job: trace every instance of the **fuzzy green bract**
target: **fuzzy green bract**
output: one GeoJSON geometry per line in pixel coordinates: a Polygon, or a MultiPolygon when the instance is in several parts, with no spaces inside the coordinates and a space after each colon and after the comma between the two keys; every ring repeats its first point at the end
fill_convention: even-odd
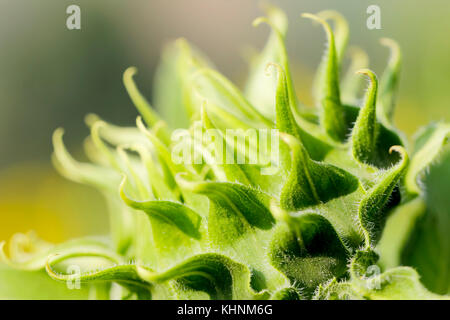
{"type": "Polygon", "coordinates": [[[275,7],[268,7],[266,17],[255,20],[254,25],[267,24],[272,30],[266,47],[253,59],[244,92],[218,72],[199,50],[181,38],[165,48],[155,81],[155,110],[140,92],[134,80],[137,68],[126,69],[123,79],[125,88],[140,114],[135,126],[125,128],[112,125],[91,114],[85,119],[92,132],[84,144],[90,163],[81,163],[73,158],[63,145],[63,129],[57,129],[53,135],[54,153],[52,159],[57,170],[68,179],[93,186],[102,192],[109,206],[111,232],[108,238],[83,238],[56,245],[41,240],[32,233],[15,235],[9,242],[0,244],[0,298],[105,299],[446,299],[450,291],[450,237],[450,205],[445,194],[449,190],[448,123],[435,123],[420,131],[411,149],[392,122],[401,61],[400,47],[392,40],[383,38],[382,43],[391,49],[391,58],[381,79],[368,69],[368,56],[360,49],[351,49],[349,72],[340,80],[349,27],[342,15],[332,11],[302,15],[319,23],[325,31],[328,44],[314,83],[315,109],[305,106],[295,92],[284,41],[287,33],[287,21],[284,13],[275,7]],[[184,135],[186,146],[194,148],[196,161],[177,162],[172,155],[179,151],[178,138],[184,135]],[[252,129],[277,130],[276,143],[263,147],[263,134],[249,135],[252,129]],[[213,157],[222,161],[229,150],[248,162],[241,163],[213,162],[213,157]],[[216,133],[213,144],[195,134],[213,129],[216,133]],[[279,164],[267,171],[274,152],[279,152],[279,164]],[[227,129],[237,130],[237,143],[225,133],[227,129]],[[259,151],[259,157],[251,163],[248,150],[259,151]],[[364,76],[370,81],[363,97],[361,86],[364,76]],[[17,288],[26,285],[28,289],[25,296],[17,288]],[[80,283],[81,289],[68,290],[75,283],[80,283]]]}

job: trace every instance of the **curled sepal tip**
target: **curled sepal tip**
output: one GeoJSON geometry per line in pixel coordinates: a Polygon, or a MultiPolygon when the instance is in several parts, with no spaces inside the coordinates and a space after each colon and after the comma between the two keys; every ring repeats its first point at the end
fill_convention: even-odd
{"type": "Polygon", "coordinates": [[[261,17],[256,19],[253,23],[254,27],[266,22],[272,30],[271,35],[262,53],[255,59],[254,64],[251,69],[250,76],[246,85],[246,94],[251,102],[272,119],[274,118],[273,94],[272,90],[274,86],[272,79],[263,78],[264,71],[268,62],[274,62],[282,66],[285,72],[286,80],[288,88],[288,94],[290,103],[293,107],[297,108],[297,100],[291,75],[289,65],[289,61],[284,41],[287,30],[287,19],[284,13],[279,9],[271,6],[267,11],[267,17],[261,17]]]}
{"type": "Polygon", "coordinates": [[[107,126],[105,122],[101,120],[99,120],[92,123],[91,128],[91,137],[94,144],[97,149],[105,156],[108,161],[110,165],[110,166],[119,171],[121,170],[121,167],[118,162],[115,156],[110,149],[103,140],[99,131],[103,129],[107,126]]]}
{"type": "Polygon", "coordinates": [[[210,212],[208,222],[211,239],[220,242],[226,242],[236,240],[253,227],[265,230],[271,229],[275,222],[273,217],[268,209],[270,200],[268,196],[260,191],[238,183],[220,182],[203,182],[187,181],[178,174],[177,181],[183,187],[195,193],[206,195],[210,200],[210,212]]]}
{"type": "Polygon", "coordinates": [[[278,23],[269,17],[262,16],[255,19],[252,23],[252,27],[257,27],[264,23],[270,26],[275,33],[282,39],[284,38],[286,31],[287,27],[282,24],[284,23],[278,23]]]}
{"type": "Polygon", "coordinates": [[[152,126],[161,119],[152,108],[144,96],[141,94],[136,85],[133,78],[137,73],[138,71],[136,67],[130,67],[125,70],[123,77],[123,82],[126,89],[132,101],[135,105],[139,112],[141,114],[145,121],[149,126],[152,126]]]}
{"type": "Polygon", "coordinates": [[[96,256],[101,256],[110,262],[116,263],[120,262],[121,257],[112,251],[108,245],[102,241],[89,238],[74,239],[64,243],[56,245],[47,243],[43,246],[38,242],[42,242],[42,240],[30,237],[26,235],[27,239],[18,238],[19,233],[11,237],[9,257],[5,253],[4,248],[5,242],[0,242],[0,262],[4,263],[15,269],[30,271],[34,271],[43,269],[49,256],[56,255],[63,257],[96,256]],[[21,242],[24,240],[28,241],[26,243],[28,252],[22,252],[18,247],[24,245],[17,242],[21,242]]]}
{"type": "Polygon", "coordinates": [[[290,134],[300,139],[300,132],[296,121],[293,114],[292,109],[296,107],[291,104],[289,98],[289,89],[285,71],[283,69],[279,64],[273,63],[269,63],[266,68],[266,72],[268,75],[271,69],[276,70],[277,77],[276,100],[276,128],[283,132],[290,134]]]}
{"type": "Polygon", "coordinates": [[[250,271],[245,265],[236,262],[222,255],[211,253],[196,255],[166,271],[158,273],[147,269],[139,268],[138,270],[140,277],[151,283],[162,283],[171,280],[175,280],[187,289],[206,292],[212,299],[245,299],[268,298],[268,294],[266,291],[256,292],[251,288],[250,283],[251,276],[250,271]]]}
{"type": "Polygon", "coordinates": [[[262,8],[264,12],[265,12],[267,17],[278,30],[284,35],[286,34],[288,26],[288,22],[286,14],[279,8],[266,3],[267,4],[263,4],[262,8]]]}
{"type": "Polygon", "coordinates": [[[359,204],[358,213],[359,218],[365,237],[366,248],[374,247],[379,240],[387,218],[386,206],[396,185],[405,172],[406,169],[409,163],[409,158],[405,149],[400,146],[392,146],[389,151],[390,153],[395,152],[399,153],[401,157],[400,161],[390,169],[381,174],[379,181],[369,190],[359,204]]]}
{"type": "Polygon", "coordinates": [[[364,105],[360,111],[352,132],[352,150],[353,156],[357,161],[368,164],[374,164],[377,151],[377,140],[379,132],[379,126],[376,115],[376,104],[378,85],[378,81],[376,76],[370,69],[361,69],[356,73],[365,75],[370,79],[370,83],[366,93],[364,105]]]}
{"type": "Polygon", "coordinates": [[[95,165],[90,163],[82,163],[75,160],[66,149],[63,140],[64,130],[61,128],[57,128],[54,132],[52,137],[53,141],[54,152],[52,156],[52,161],[55,167],[64,177],[77,182],[95,186],[104,189],[111,189],[111,185],[114,185],[117,181],[118,176],[112,169],[95,165]]]}
{"type": "Polygon", "coordinates": [[[400,72],[401,71],[402,57],[400,47],[398,43],[392,39],[388,38],[383,38],[379,40],[382,45],[388,47],[390,51],[390,57],[386,68],[380,82],[380,97],[379,101],[378,116],[385,125],[392,126],[392,118],[393,118],[400,72]]]}
{"type": "Polygon", "coordinates": [[[325,20],[316,15],[308,13],[303,13],[302,17],[308,18],[320,23],[323,27],[328,37],[328,47],[323,64],[323,67],[319,67],[317,78],[316,100],[322,106],[320,122],[326,133],[333,139],[340,142],[345,140],[347,133],[347,126],[346,115],[344,107],[341,103],[339,84],[339,65],[336,50],[335,41],[332,29],[325,20]]]}
{"type": "MultiPolygon", "coordinates": [[[[155,150],[158,155],[162,160],[166,166],[170,169],[172,175],[171,180],[175,174],[180,171],[185,171],[183,164],[176,164],[172,159],[171,153],[168,148],[158,136],[154,132],[147,129],[140,116],[138,116],[136,120],[136,124],[138,128],[149,140],[152,144],[155,150]]],[[[170,178],[165,177],[168,179],[170,178]]]]}
{"type": "Polygon", "coordinates": [[[335,37],[337,56],[339,65],[341,65],[344,55],[348,41],[349,35],[349,26],[347,21],[339,12],[332,10],[325,10],[318,13],[317,15],[321,18],[325,20],[333,20],[335,29],[334,31],[335,37]]]}
{"type": "Polygon", "coordinates": [[[124,190],[126,179],[124,176],[120,188],[120,195],[123,201],[129,206],[134,209],[143,211],[149,218],[158,219],[163,222],[168,223],[189,237],[199,240],[201,239],[201,234],[200,230],[202,218],[195,212],[183,204],[171,201],[156,200],[146,201],[137,201],[129,197],[124,190]]]}
{"type": "MultiPolygon", "coordinates": [[[[53,255],[48,257],[45,265],[45,269],[49,276],[54,280],[70,282],[74,281],[78,281],[81,283],[115,282],[120,284],[132,292],[136,292],[141,299],[151,299],[151,284],[140,278],[136,270],[137,266],[134,264],[122,264],[112,263],[106,266],[91,270],[69,273],[64,273],[58,272],[55,268],[56,264],[63,263],[69,259],[74,257],[83,258],[87,258],[91,257],[103,259],[106,258],[102,255],[97,255],[93,254],[84,256],[81,254],[68,256],[66,255],[53,255]]],[[[74,271],[80,271],[77,267],[74,271]]]]}

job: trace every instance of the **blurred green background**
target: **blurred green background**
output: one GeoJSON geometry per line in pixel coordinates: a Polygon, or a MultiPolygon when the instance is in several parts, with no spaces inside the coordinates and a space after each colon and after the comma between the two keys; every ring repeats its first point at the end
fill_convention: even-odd
{"type": "MultiPolygon", "coordinates": [[[[152,80],[163,44],[173,38],[184,37],[202,49],[225,75],[242,85],[247,69],[243,54],[248,47],[262,48],[268,35],[268,28],[252,28],[251,21],[262,14],[259,1],[225,0],[94,0],[65,1],[61,0],[0,0],[0,218],[0,240],[7,239],[13,232],[24,232],[33,229],[45,240],[58,241],[80,235],[108,232],[108,224],[104,204],[100,195],[92,189],[66,181],[57,175],[50,163],[51,135],[54,129],[61,126],[66,129],[65,139],[69,148],[78,158],[82,159],[81,144],[88,131],[82,119],[89,111],[98,114],[106,120],[123,125],[132,125],[137,114],[122,85],[122,73],[129,66],[135,65],[141,70],[136,80],[144,94],[152,101],[152,80]],[[66,27],[66,7],[74,3],[81,7],[81,30],[69,31],[66,27]]],[[[450,43],[449,38],[450,0],[380,0],[374,1],[356,0],[271,0],[287,12],[290,23],[287,45],[295,73],[297,92],[302,101],[311,102],[310,92],[313,74],[324,50],[325,37],[322,30],[311,25],[310,21],[299,18],[301,12],[317,12],[324,9],[337,9],[349,19],[351,34],[350,45],[357,45],[366,50],[370,57],[370,66],[378,75],[383,71],[388,57],[387,49],[379,45],[379,37],[390,37],[396,39],[402,47],[404,59],[396,118],[396,124],[410,136],[416,129],[432,120],[450,120],[450,43]],[[366,7],[375,3],[381,7],[382,30],[367,30],[366,25],[366,7]]]]}

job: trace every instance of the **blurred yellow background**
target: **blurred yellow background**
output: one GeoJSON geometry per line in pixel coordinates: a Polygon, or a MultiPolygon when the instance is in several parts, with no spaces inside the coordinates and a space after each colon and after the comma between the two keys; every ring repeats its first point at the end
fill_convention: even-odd
{"type": "MultiPolygon", "coordinates": [[[[114,0],[76,0],[81,9],[81,31],[69,31],[66,27],[66,8],[76,1],[50,0],[33,1],[21,0],[1,0],[0,5],[0,72],[0,240],[6,239],[15,232],[25,232],[34,228],[44,240],[58,241],[84,234],[106,233],[108,229],[105,206],[100,195],[92,189],[69,182],[58,176],[50,165],[51,135],[54,129],[62,125],[66,130],[66,140],[70,150],[82,160],[81,143],[88,132],[83,122],[84,115],[93,112],[112,122],[123,125],[133,124],[136,113],[122,85],[122,72],[129,66],[137,66],[140,71],[137,81],[147,98],[152,99],[152,79],[162,46],[167,41],[182,36],[200,47],[225,75],[242,85],[245,78],[246,64],[242,54],[248,46],[259,48],[263,46],[268,34],[268,28],[252,28],[251,21],[262,14],[259,1],[226,0],[140,0],[128,1],[114,0]]],[[[402,47],[404,59],[396,119],[397,126],[410,135],[420,126],[432,120],[450,120],[450,43],[449,38],[450,0],[380,0],[374,1],[356,0],[274,0],[270,2],[287,11],[290,24],[287,45],[295,73],[297,92],[302,101],[309,103],[312,78],[324,49],[325,38],[322,31],[300,17],[300,13],[334,9],[345,15],[350,23],[350,45],[357,45],[366,50],[370,58],[370,66],[377,74],[381,74],[388,58],[388,52],[377,42],[382,36],[396,39],[402,47]],[[366,9],[372,3],[381,7],[382,30],[371,30],[366,29],[366,9]]]]}

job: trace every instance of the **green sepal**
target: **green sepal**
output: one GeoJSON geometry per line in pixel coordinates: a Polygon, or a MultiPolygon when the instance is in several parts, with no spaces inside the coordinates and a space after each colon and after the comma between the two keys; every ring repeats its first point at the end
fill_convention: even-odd
{"type": "Polygon", "coordinates": [[[339,66],[334,36],[331,28],[325,20],[316,15],[304,13],[302,16],[313,20],[320,23],[323,27],[328,37],[328,48],[325,57],[325,66],[322,71],[318,70],[324,74],[320,78],[320,82],[318,92],[319,96],[316,98],[321,107],[320,119],[321,125],[330,138],[341,143],[347,138],[348,130],[345,109],[340,100],[339,77],[339,66]]]}
{"type": "Polygon", "coordinates": [[[383,124],[392,128],[392,123],[394,114],[395,102],[398,89],[399,78],[402,60],[401,50],[397,42],[388,38],[381,38],[380,43],[390,49],[390,58],[387,66],[382,76],[380,83],[379,106],[377,109],[377,113],[378,117],[383,124]]]}
{"type": "Polygon", "coordinates": [[[333,33],[335,41],[336,52],[337,60],[339,68],[340,68],[343,62],[345,53],[347,46],[349,38],[349,28],[348,21],[339,12],[332,10],[324,10],[316,14],[317,16],[326,21],[328,20],[332,20],[334,24],[333,33]]]}
{"type": "Polygon", "coordinates": [[[139,274],[141,278],[151,283],[163,283],[172,280],[176,280],[178,285],[178,290],[186,290],[203,291],[207,293],[211,299],[221,300],[240,299],[267,299],[269,295],[268,291],[256,292],[251,288],[250,283],[251,276],[250,271],[245,265],[238,263],[229,258],[219,254],[210,253],[195,256],[172,268],[160,273],[156,273],[144,268],[139,268],[139,274]]]}
{"type": "Polygon", "coordinates": [[[219,244],[223,242],[231,242],[236,241],[247,232],[246,228],[256,228],[264,230],[271,229],[275,222],[274,218],[268,208],[270,200],[268,196],[262,192],[237,183],[221,182],[191,182],[184,180],[183,187],[187,188],[196,193],[207,196],[210,200],[210,213],[208,219],[208,228],[210,239],[213,243],[219,244]]]}
{"type": "MultiPolygon", "coordinates": [[[[249,103],[245,97],[241,93],[239,89],[228,79],[217,71],[211,68],[199,68],[196,72],[191,75],[191,83],[193,86],[195,92],[199,95],[198,99],[199,102],[205,100],[210,101],[227,111],[241,116],[257,125],[271,126],[272,122],[263,115],[249,103]]],[[[198,106],[197,115],[200,115],[200,106],[198,106]]]]}
{"type": "Polygon", "coordinates": [[[335,278],[324,284],[319,285],[313,297],[313,300],[363,300],[364,298],[356,289],[351,283],[345,282],[338,282],[335,278]]]}
{"type": "MultiPolygon", "coordinates": [[[[281,187],[282,175],[284,171],[284,166],[280,163],[284,159],[279,159],[278,164],[275,159],[270,159],[271,154],[278,151],[276,147],[279,145],[278,136],[271,131],[265,135],[268,141],[270,133],[270,146],[267,146],[267,141],[262,141],[266,146],[266,154],[261,155],[271,161],[267,164],[262,162],[260,149],[261,145],[260,142],[262,138],[258,134],[254,135],[254,139],[248,138],[256,132],[250,131],[250,136],[242,129],[235,130],[236,136],[232,135],[228,135],[217,129],[204,108],[202,108],[201,115],[202,124],[205,130],[214,130],[218,135],[215,139],[219,139],[221,143],[213,143],[214,153],[219,156],[218,163],[215,161],[209,163],[218,181],[231,181],[243,184],[254,188],[258,188],[269,194],[277,194],[281,187]],[[251,164],[249,160],[248,155],[245,151],[248,147],[249,152],[259,155],[256,162],[251,164]],[[228,154],[232,155],[234,160],[230,161],[227,158],[228,154]],[[243,164],[238,161],[240,156],[244,159],[243,164]],[[237,143],[235,143],[235,137],[237,137],[237,143]],[[272,151],[272,147],[276,149],[272,151]]],[[[206,151],[203,147],[203,158],[210,156],[210,150],[206,151]]],[[[196,143],[199,145],[204,142],[201,141],[196,143]]]]}
{"type": "Polygon", "coordinates": [[[310,296],[319,284],[325,282],[334,277],[339,277],[345,274],[348,256],[347,250],[333,227],[327,219],[320,215],[315,213],[304,213],[294,216],[288,216],[287,223],[278,226],[272,240],[270,247],[270,255],[272,263],[276,268],[282,272],[306,294],[310,296]]]}
{"type": "Polygon", "coordinates": [[[260,282],[264,283],[263,287],[272,290],[287,286],[287,279],[270,265],[267,250],[273,231],[275,220],[269,209],[271,199],[267,194],[255,189],[238,183],[222,182],[202,182],[188,181],[181,177],[177,178],[183,188],[208,197],[209,201],[208,228],[209,244],[212,249],[229,256],[239,263],[243,263],[250,267],[252,272],[261,276],[260,282]]]}
{"type": "Polygon", "coordinates": [[[110,168],[105,167],[89,163],[82,163],[75,160],[66,149],[62,139],[64,132],[63,128],[59,128],[53,132],[53,140],[54,152],[52,156],[52,160],[55,167],[61,175],[73,181],[97,187],[103,190],[110,190],[120,183],[120,175],[110,168]]]}
{"type": "Polygon", "coordinates": [[[275,63],[280,65],[286,71],[286,78],[289,93],[288,94],[291,105],[297,107],[297,98],[296,98],[289,68],[289,63],[284,41],[287,33],[287,18],[284,12],[273,6],[267,6],[265,11],[268,17],[263,17],[256,19],[253,23],[254,26],[258,26],[262,23],[267,23],[272,29],[270,36],[265,47],[262,52],[253,59],[250,68],[250,74],[245,86],[245,94],[253,105],[263,114],[270,119],[275,120],[275,101],[273,93],[275,92],[276,84],[271,78],[267,77],[266,68],[269,63],[275,63]]]}
{"type": "MultiPolygon", "coordinates": [[[[276,115],[275,127],[281,132],[287,133],[301,140],[310,155],[314,159],[322,159],[331,148],[327,143],[307,132],[307,128],[302,128],[297,121],[298,119],[304,126],[307,122],[307,121],[298,116],[296,118],[296,105],[292,104],[291,100],[289,97],[289,88],[286,73],[280,65],[272,63],[269,63],[267,67],[274,67],[277,71],[276,101],[275,107],[276,115]]],[[[311,128],[312,124],[309,124],[311,128]]]]}
{"type": "Polygon", "coordinates": [[[404,174],[409,163],[409,158],[404,148],[399,146],[392,146],[390,152],[395,151],[401,154],[401,160],[393,167],[380,175],[379,180],[366,194],[359,204],[358,210],[359,220],[364,231],[366,246],[368,248],[375,245],[379,240],[387,218],[386,206],[396,185],[404,174]]]}
{"type": "Polygon", "coordinates": [[[357,178],[343,170],[332,165],[311,160],[307,152],[300,141],[291,135],[284,134],[280,134],[282,138],[289,146],[292,152],[291,169],[280,196],[280,203],[282,208],[288,210],[297,210],[329,201],[330,200],[350,193],[357,189],[359,184],[357,178]]]}
{"type": "Polygon", "coordinates": [[[137,201],[130,198],[126,195],[122,186],[121,188],[121,197],[125,202],[128,205],[134,209],[143,211],[150,217],[164,221],[174,226],[190,238],[200,240],[202,236],[200,232],[201,222],[201,217],[195,212],[184,205],[176,202],[159,200],[147,201],[137,201]]]}
{"type": "Polygon", "coordinates": [[[418,194],[423,193],[422,189],[419,184],[423,173],[435,160],[437,160],[445,148],[450,134],[450,124],[446,123],[433,123],[420,131],[416,137],[415,149],[405,179],[405,185],[408,192],[414,194],[418,194]]]}
{"type": "MultiPolygon", "coordinates": [[[[156,125],[157,123],[162,121],[161,117],[157,113],[146,99],[140,92],[137,87],[132,77],[137,73],[137,68],[133,67],[129,67],[123,74],[123,82],[126,89],[132,101],[148,126],[152,127],[156,125]]],[[[170,134],[166,127],[161,135],[165,143],[168,143],[170,134]]]]}
{"type": "Polygon", "coordinates": [[[368,69],[358,70],[358,73],[366,75],[370,78],[370,84],[366,94],[364,105],[360,111],[352,132],[352,152],[355,159],[363,163],[369,164],[373,164],[378,152],[377,145],[378,147],[379,124],[376,117],[376,105],[378,85],[378,81],[376,75],[368,69]]]}
{"type": "Polygon", "coordinates": [[[352,149],[353,157],[359,162],[378,167],[384,168],[398,161],[398,155],[387,152],[392,145],[402,145],[401,140],[395,132],[379,123],[376,110],[378,86],[378,81],[376,75],[371,71],[367,69],[362,69],[357,72],[368,76],[370,80],[370,84],[367,90],[364,105],[359,112],[357,119],[352,131],[352,149]]]}
{"type": "MultiPolygon", "coordinates": [[[[65,282],[72,281],[79,281],[81,284],[86,283],[96,283],[115,282],[123,286],[132,292],[134,292],[138,295],[139,299],[151,299],[151,285],[147,282],[141,279],[137,271],[137,266],[134,264],[116,264],[108,266],[72,274],[62,273],[54,269],[54,265],[62,262],[72,256],[55,256],[50,258],[46,264],[45,268],[48,274],[52,279],[65,282]]],[[[79,257],[83,257],[83,253],[80,253],[79,257]]]]}

